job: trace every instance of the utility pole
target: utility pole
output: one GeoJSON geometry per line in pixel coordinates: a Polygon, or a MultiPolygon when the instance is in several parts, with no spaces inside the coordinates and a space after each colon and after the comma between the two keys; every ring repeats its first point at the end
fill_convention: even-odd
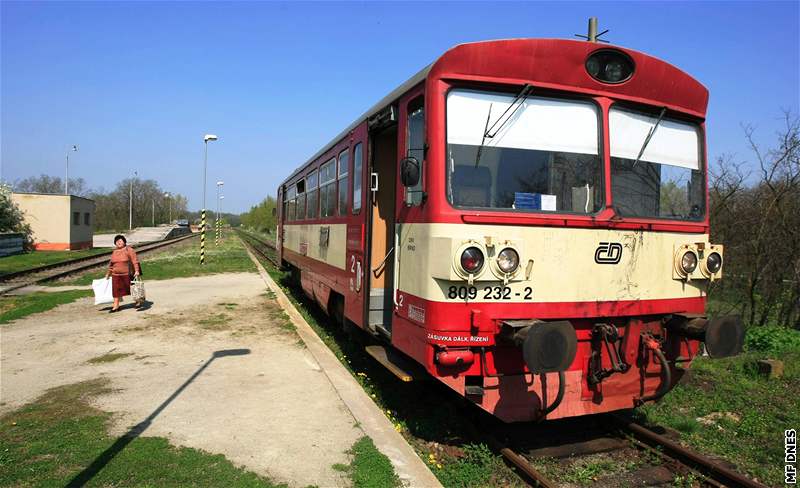
{"type": "Polygon", "coordinates": [[[153,198],[152,201],[152,226],[155,227],[155,198],[153,198]]]}
{"type": "Polygon", "coordinates": [[[138,171],[134,171],[133,178],[131,178],[129,185],[129,230],[132,230],[132,188],[134,177],[135,179],[138,175],[138,171]]]}
{"type": "Polygon", "coordinates": [[[68,187],[69,179],[69,157],[70,151],[75,152],[79,151],[78,150],[78,146],[73,144],[71,149],[67,151],[66,156],[66,163],[65,186],[65,195],[69,195],[68,187]]]}

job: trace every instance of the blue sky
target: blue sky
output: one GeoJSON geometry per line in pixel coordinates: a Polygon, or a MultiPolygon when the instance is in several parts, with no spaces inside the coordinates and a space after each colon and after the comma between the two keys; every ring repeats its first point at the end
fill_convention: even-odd
{"type": "Polygon", "coordinates": [[[799,2],[755,2],[429,3],[284,3],[6,2],[0,3],[0,152],[3,180],[10,181],[44,173],[63,177],[65,150],[74,143],[81,148],[71,159],[71,175],[84,177],[92,188],[109,188],[136,169],[141,177],[157,179],[163,188],[188,195],[192,209],[201,207],[203,134],[211,131],[221,138],[209,147],[209,195],[213,195],[213,181],[224,179],[227,210],[244,211],[267,195],[275,195],[276,184],[372,104],[453,45],[469,41],[515,37],[571,37],[585,33],[587,18],[597,15],[611,42],[657,56],[690,73],[709,88],[708,143],[709,159],[731,152],[740,161],[752,160],[740,124],[753,123],[759,143],[770,145],[781,125],[782,108],[800,112],[797,33],[800,29],[799,2]]]}

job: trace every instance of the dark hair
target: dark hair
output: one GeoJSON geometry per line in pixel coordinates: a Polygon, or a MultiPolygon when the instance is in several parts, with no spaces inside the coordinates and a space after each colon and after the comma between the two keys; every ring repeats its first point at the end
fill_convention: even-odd
{"type": "Polygon", "coordinates": [[[116,235],[113,240],[114,244],[116,244],[117,240],[123,240],[123,242],[126,246],[127,244],[126,238],[123,235],[119,234],[121,235],[116,235]]]}

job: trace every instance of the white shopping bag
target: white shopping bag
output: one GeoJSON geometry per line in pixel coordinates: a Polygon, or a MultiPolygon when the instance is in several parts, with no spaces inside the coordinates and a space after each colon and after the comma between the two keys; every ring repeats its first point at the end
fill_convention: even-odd
{"type": "Polygon", "coordinates": [[[108,278],[93,280],[92,285],[95,297],[95,305],[105,304],[113,302],[112,289],[112,280],[108,278]]]}

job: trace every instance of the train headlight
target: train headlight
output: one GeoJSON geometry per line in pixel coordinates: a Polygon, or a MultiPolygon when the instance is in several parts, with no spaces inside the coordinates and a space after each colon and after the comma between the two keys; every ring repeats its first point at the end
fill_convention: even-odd
{"type": "Polygon", "coordinates": [[[633,60],[626,54],[620,51],[609,49],[601,49],[591,54],[587,59],[585,63],[585,68],[587,72],[591,77],[600,82],[612,84],[621,83],[630,79],[633,74],[635,69],[633,60]]]}
{"type": "Polygon", "coordinates": [[[469,274],[475,274],[482,269],[484,262],[484,257],[482,251],[477,247],[471,246],[464,250],[460,258],[460,265],[465,272],[469,274]]]}
{"type": "Polygon", "coordinates": [[[681,268],[687,275],[692,273],[697,268],[698,260],[697,255],[692,251],[688,251],[683,254],[681,258],[680,263],[681,268]]]}
{"type": "Polygon", "coordinates": [[[502,272],[508,274],[515,272],[519,265],[519,255],[513,248],[505,248],[497,255],[497,265],[502,272]]]}
{"type": "Polygon", "coordinates": [[[710,253],[706,259],[706,267],[710,273],[714,274],[718,272],[721,268],[722,264],[722,258],[720,254],[716,252],[710,253]]]}

